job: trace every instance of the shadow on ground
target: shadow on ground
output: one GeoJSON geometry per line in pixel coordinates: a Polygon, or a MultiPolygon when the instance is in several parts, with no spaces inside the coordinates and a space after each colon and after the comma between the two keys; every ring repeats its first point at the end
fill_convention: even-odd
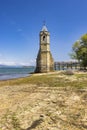
{"type": "Polygon", "coordinates": [[[35,121],[34,121],[29,128],[25,129],[27,130],[31,130],[35,128],[43,122],[43,119],[39,119],[35,121]]]}

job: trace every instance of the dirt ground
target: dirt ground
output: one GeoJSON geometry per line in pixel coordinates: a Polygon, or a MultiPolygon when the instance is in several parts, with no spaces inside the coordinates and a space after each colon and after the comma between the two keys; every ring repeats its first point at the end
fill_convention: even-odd
{"type": "Polygon", "coordinates": [[[71,89],[68,87],[52,87],[44,85],[28,84],[22,84],[24,85],[20,85],[6,86],[0,87],[0,130],[87,130],[87,89],[71,89]]]}

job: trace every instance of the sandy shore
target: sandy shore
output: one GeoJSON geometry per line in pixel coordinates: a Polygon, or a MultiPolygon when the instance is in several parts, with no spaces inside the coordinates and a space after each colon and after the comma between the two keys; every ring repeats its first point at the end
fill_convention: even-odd
{"type": "Polygon", "coordinates": [[[71,82],[71,86],[77,80],[77,82],[82,82],[81,79],[85,82],[87,81],[87,77],[86,73],[83,80],[81,76],[81,74],[76,80],[76,76],[68,76],[55,72],[57,73],[41,74],[36,74],[30,77],[33,79],[27,83],[28,78],[25,83],[23,80],[23,84],[15,84],[16,81],[14,80],[14,83],[14,84],[9,82],[13,82],[13,81],[8,81],[7,84],[3,85],[1,83],[0,90],[0,130],[87,130],[87,88],[71,89],[70,84],[71,82]],[[68,86],[58,87],[59,86],[54,84],[57,83],[57,79],[59,83],[60,79],[61,80],[63,85],[67,82],[68,86]],[[43,83],[41,80],[41,82],[37,81],[39,83],[35,83],[35,81],[38,76],[42,77],[44,79],[43,83]],[[52,79],[56,80],[53,84],[49,85],[46,82],[47,78],[49,83],[52,79]],[[45,77],[45,75],[48,76],[49,77],[45,77]]]}

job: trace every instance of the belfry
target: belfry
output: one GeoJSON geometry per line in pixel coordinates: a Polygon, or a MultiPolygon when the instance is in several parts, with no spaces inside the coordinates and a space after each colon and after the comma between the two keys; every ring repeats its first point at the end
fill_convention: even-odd
{"type": "Polygon", "coordinates": [[[42,30],[41,30],[39,35],[40,39],[40,45],[37,57],[36,62],[36,67],[35,71],[36,73],[40,73],[49,72],[54,70],[54,61],[52,57],[52,55],[50,51],[50,34],[47,29],[46,25],[43,25],[42,30]]]}

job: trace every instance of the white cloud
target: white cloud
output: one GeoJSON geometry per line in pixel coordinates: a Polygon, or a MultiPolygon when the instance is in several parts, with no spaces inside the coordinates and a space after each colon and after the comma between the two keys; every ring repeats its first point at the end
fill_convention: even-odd
{"type": "Polygon", "coordinates": [[[10,57],[11,58],[6,57],[4,54],[0,53],[0,65],[4,65],[13,66],[28,66],[35,65],[36,61],[35,59],[29,59],[25,60],[17,59],[17,60],[10,57]]]}
{"type": "Polygon", "coordinates": [[[0,62],[0,64],[5,65],[12,65],[13,66],[17,64],[14,62],[6,62],[2,61],[4,62],[0,62]]]}
{"type": "Polygon", "coordinates": [[[13,66],[28,66],[35,65],[35,60],[30,60],[30,62],[20,62],[8,61],[0,61],[0,65],[4,65],[13,66]]]}

